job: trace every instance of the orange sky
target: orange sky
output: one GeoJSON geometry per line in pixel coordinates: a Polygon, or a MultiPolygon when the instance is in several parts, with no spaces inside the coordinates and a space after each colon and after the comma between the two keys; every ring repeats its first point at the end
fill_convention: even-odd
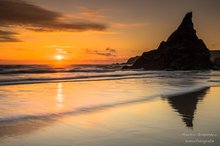
{"type": "Polygon", "coordinates": [[[219,15],[220,11],[218,7],[220,3],[218,0],[212,0],[208,1],[202,0],[172,0],[168,1],[158,0],[141,0],[137,1],[127,0],[114,0],[110,1],[96,0],[87,0],[83,1],[75,0],[63,0],[62,2],[58,0],[25,0],[27,1],[2,0],[0,3],[0,63],[13,64],[21,64],[26,63],[30,64],[47,63],[54,63],[58,62],[54,56],[61,55],[65,58],[59,62],[75,64],[102,63],[108,63],[125,62],[128,57],[140,55],[145,51],[157,48],[157,47],[162,40],[166,40],[169,35],[177,28],[186,12],[193,11],[193,19],[195,28],[199,37],[204,40],[210,50],[218,50],[220,47],[220,31],[219,27],[220,21],[219,15]]]}

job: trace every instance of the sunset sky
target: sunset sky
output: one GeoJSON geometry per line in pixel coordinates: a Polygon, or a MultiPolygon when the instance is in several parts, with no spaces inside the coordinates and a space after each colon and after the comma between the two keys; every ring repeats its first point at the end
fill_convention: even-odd
{"type": "Polygon", "coordinates": [[[177,28],[185,14],[190,11],[193,11],[193,18],[194,26],[197,31],[199,38],[203,39],[207,46],[211,50],[220,50],[220,8],[220,0],[61,0],[0,0],[0,63],[9,64],[21,64],[26,63],[30,64],[47,63],[49,64],[58,61],[62,61],[66,63],[77,64],[86,64],[90,63],[99,64],[108,63],[125,62],[127,58],[142,54],[142,52],[157,48],[160,42],[167,39],[170,34],[177,28]]]}

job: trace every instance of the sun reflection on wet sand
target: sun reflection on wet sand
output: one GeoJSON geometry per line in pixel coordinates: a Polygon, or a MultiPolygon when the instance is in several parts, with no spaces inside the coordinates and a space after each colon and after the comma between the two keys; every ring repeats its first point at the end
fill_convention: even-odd
{"type": "Polygon", "coordinates": [[[63,108],[64,97],[63,94],[63,87],[62,83],[58,83],[57,88],[56,101],[56,103],[57,107],[62,108],[63,108]]]}
{"type": "MultiPolygon", "coordinates": [[[[175,145],[183,145],[185,139],[182,135],[182,133],[187,133],[200,132],[209,133],[210,129],[214,133],[219,134],[219,100],[218,96],[220,92],[219,87],[213,87],[209,89],[197,92],[192,95],[187,94],[176,97],[179,100],[170,99],[166,100],[172,100],[168,103],[162,98],[157,98],[153,100],[145,102],[138,102],[121,105],[92,111],[86,111],[79,114],[73,114],[54,117],[48,117],[41,119],[26,119],[20,122],[8,123],[0,123],[0,146],[17,146],[18,144],[23,145],[46,145],[65,145],[70,143],[73,145],[89,145],[91,146],[108,144],[113,145],[117,145],[117,143],[122,143],[122,145],[159,145],[157,146],[163,145],[168,146],[171,142],[175,145]],[[194,98],[201,98],[206,101],[196,103],[196,111],[193,115],[194,123],[193,129],[189,129],[180,119],[185,115],[190,115],[192,112],[185,111],[184,107],[188,107],[193,104],[192,108],[194,113],[194,98]],[[180,99],[183,104],[179,105],[180,99]],[[179,111],[179,115],[175,113],[179,111]],[[186,101],[182,102],[184,98],[186,101]]],[[[64,103],[62,98],[65,96],[66,102],[67,100],[69,104],[68,95],[72,96],[78,91],[76,87],[74,89],[70,88],[68,93],[65,87],[72,87],[75,84],[69,84],[66,86],[65,83],[57,83],[55,87],[57,96],[56,97],[57,102],[66,108],[67,107],[64,103]],[[58,102],[58,97],[62,99],[61,102],[58,102]]],[[[219,145],[219,138],[215,137],[216,143],[213,145],[219,145]]]]}

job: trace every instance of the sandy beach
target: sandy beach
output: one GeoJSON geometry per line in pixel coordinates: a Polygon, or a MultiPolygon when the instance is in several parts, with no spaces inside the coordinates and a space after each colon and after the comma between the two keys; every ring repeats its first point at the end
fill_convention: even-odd
{"type": "Polygon", "coordinates": [[[219,128],[220,114],[219,101],[220,87],[211,87],[203,88],[197,91],[179,95],[161,96],[149,96],[157,93],[157,88],[141,87],[143,79],[129,79],[130,83],[137,83],[122,86],[128,80],[79,82],[39,84],[26,85],[2,86],[1,91],[9,89],[15,91],[8,96],[13,97],[12,94],[16,94],[16,98],[22,101],[22,105],[16,109],[14,104],[14,109],[7,109],[22,115],[22,112],[29,113],[29,116],[8,117],[1,121],[0,126],[0,146],[6,146],[76,146],[123,146],[121,145],[132,146],[136,145],[141,146],[152,145],[156,146],[173,145],[187,145],[204,144],[216,146],[220,144],[219,137],[220,132],[219,128]],[[24,87],[28,87],[32,90],[29,95],[24,87]],[[97,90],[93,90],[92,86],[96,86],[97,90]],[[42,111],[47,111],[46,113],[40,114],[42,111]],[[24,107],[27,103],[26,109],[20,107],[24,107]],[[70,111],[70,107],[75,109],[70,111]],[[116,87],[121,86],[121,89],[116,87]],[[134,88],[135,86],[140,88],[134,88]]]}

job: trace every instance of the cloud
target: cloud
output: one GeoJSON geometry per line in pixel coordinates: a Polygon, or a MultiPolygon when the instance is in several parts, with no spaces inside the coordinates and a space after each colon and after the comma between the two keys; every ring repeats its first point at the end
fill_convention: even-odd
{"type": "Polygon", "coordinates": [[[115,23],[111,23],[111,26],[114,28],[120,28],[121,30],[121,28],[125,29],[130,28],[128,29],[133,28],[142,28],[147,26],[151,24],[147,22],[132,23],[121,23],[113,22],[115,23]]]}
{"type": "Polygon", "coordinates": [[[62,54],[71,54],[73,52],[69,51],[68,51],[62,48],[56,48],[57,53],[62,54]]]}
{"type": "Polygon", "coordinates": [[[68,54],[73,53],[71,51],[67,51],[66,49],[73,48],[73,46],[61,45],[53,45],[49,46],[46,46],[44,47],[51,48],[55,49],[58,54],[68,54]]]}
{"type": "Polygon", "coordinates": [[[104,24],[91,22],[92,21],[84,22],[65,22],[65,16],[62,14],[58,12],[48,10],[36,5],[31,4],[24,1],[18,0],[0,0],[0,26],[7,27],[20,26],[27,29],[35,31],[78,31],[76,32],[83,31],[91,30],[102,31],[104,30],[108,27],[104,24]]]}
{"type": "Polygon", "coordinates": [[[0,30],[0,42],[20,42],[20,40],[14,37],[16,36],[13,36],[18,34],[18,33],[10,31],[6,31],[0,30]]]}
{"type": "Polygon", "coordinates": [[[111,48],[106,48],[106,51],[112,52],[116,52],[116,50],[111,48]]]}
{"type": "Polygon", "coordinates": [[[94,20],[107,18],[107,16],[105,15],[103,15],[104,9],[97,9],[85,7],[80,7],[81,10],[79,14],[75,16],[78,17],[80,19],[85,19],[94,20]]]}
{"type": "Polygon", "coordinates": [[[94,52],[98,55],[105,56],[116,56],[116,55],[108,52],[104,53],[106,52],[102,52],[96,51],[94,52]]]}
{"type": "Polygon", "coordinates": [[[96,50],[86,49],[86,53],[90,54],[94,54],[102,56],[113,57],[117,56],[116,55],[116,50],[115,49],[107,48],[103,51],[96,50]]]}

